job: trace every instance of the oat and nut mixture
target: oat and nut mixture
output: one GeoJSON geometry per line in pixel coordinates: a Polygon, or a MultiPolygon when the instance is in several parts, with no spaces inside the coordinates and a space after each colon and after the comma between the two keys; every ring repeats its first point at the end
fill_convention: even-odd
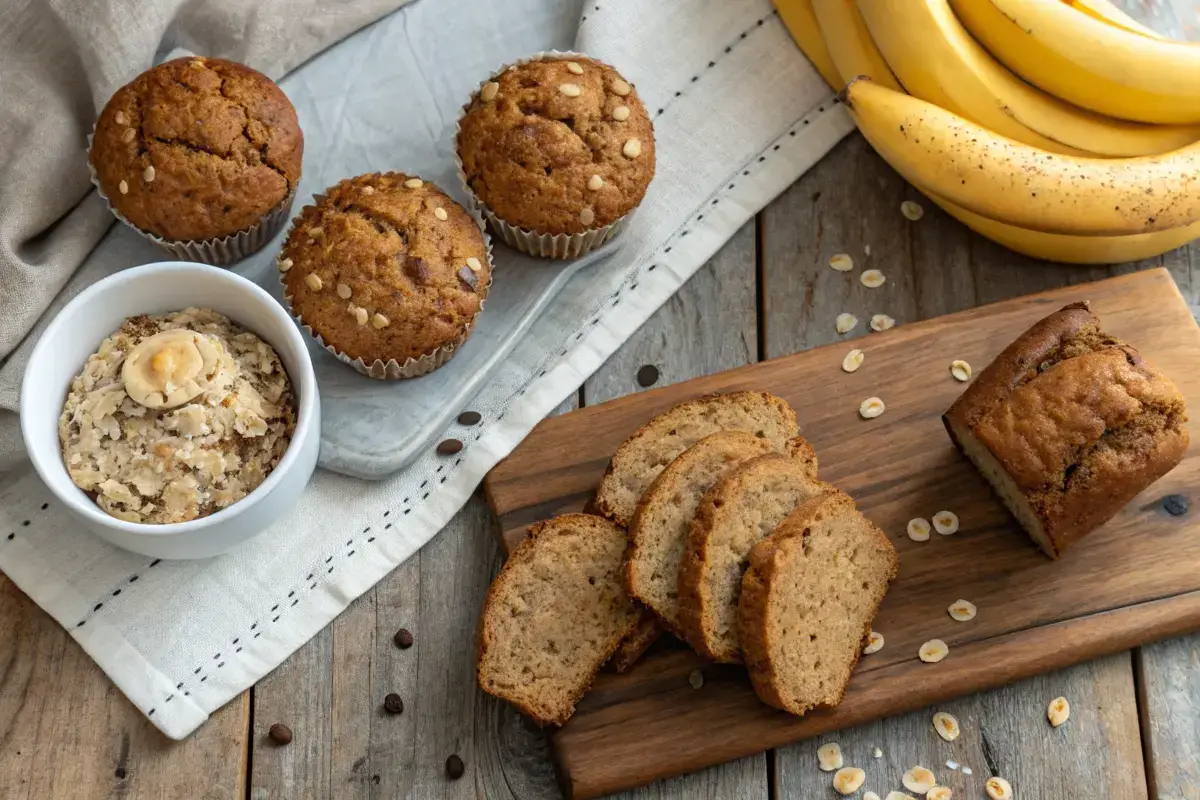
{"type": "Polygon", "coordinates": [[[94,498],[103,511],[121,520],[146,523],[174,523],[205,517],[241,499],[254,490],[279,463],[295,430],[295,398],[287,373],[271,345],[212,310],[191,308],[160,316],[140,316],[125,320],[120,329],[103,341],[72,382],[58,425],[64,461],[74,483],[94,498]]]}

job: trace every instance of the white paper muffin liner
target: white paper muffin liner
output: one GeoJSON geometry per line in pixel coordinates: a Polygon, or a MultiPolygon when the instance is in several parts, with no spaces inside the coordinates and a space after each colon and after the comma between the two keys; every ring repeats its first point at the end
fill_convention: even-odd
{"type": "Polygon", "coordinates": [[[576,234],[545,234],[520,228],[507,223],[476,196],[468,182],[458,148],[461,120],[485,84],[504,71],[532,62],[549,59],[562,60],[573,57],[592,58],[586,54],[574,51],[552,51],[538,52],[519,60],[501,65],[479,84],[463,107],[459,120],[455,125],[454,144],[454,159],[459,180],[472,206],[484,216],[492,228],[508,246],[527,254],[540,257],[562,259],[578,258],[621,234],[632,211],[605,226],[592,229],[576,234]]]}
{"type": "MultiPolygon", "coordinates": [[[[369,364],[360,358],[352,358],[324,341],[323,337],[296,312],[282,272],[277,269],[282,252],[276,257],[276,270],[284,292],[284,299],[293,318],[299,327],[310,336],[327,352],[365,376],[380,380],[399,380],[419,377],[427,374],[446,364],[467,340],[479,315],[483,309],[494,278],[493,248],[482,217],[479,211],[468,206],[462,206],[479,226],[487,251],[489,281],[480,300],[480,307],[461,335],[453,341],[417,358],[410,358],[401,363],[394,359],[385,361],[378,359],[369,364]]],[[[321,195],[314,195],[314,201],[320,202],[321,195]]],[[[292,220],[292,227],[299,220],[298,216],[292,220]]]]}
{"type": "Polygon", "coordinates": [[[87,163],[91,181],[108,208],[117,219],[146,239],[171,253],[180,260],[204,263],[217,266],[229,266],[263,249],[287,222],[295,195],[294,190],[272,211],[265,216],[254,226],[226,237],[206,240],[175,241],[164,239],[141,229],[126,218],[115,208],[101,186],[96,172],[91,162],[90,154],[94,130],[88,137],[87,163]]]}

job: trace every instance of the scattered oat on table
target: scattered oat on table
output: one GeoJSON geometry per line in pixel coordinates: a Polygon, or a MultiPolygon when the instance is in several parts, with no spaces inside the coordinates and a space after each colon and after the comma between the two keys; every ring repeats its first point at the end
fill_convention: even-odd
{"type": "Polygon", "coordinates": [[[843,334],[849,332],[857,325],[858,321],[857,317],[852,314],[846,313],[840,313],[835,319],[835,328],[839,334],[843,334]]]}
{"type": "Polygon", "coordinates": [[[833,779],[833,788],[843,795],[850,795],[857,791],[865,781],[866,776],[864,770],[854,767],[845,767],[836,772],[833,779]]]}
{"type": "Polygon", "coordinates": [[[988,797],[994,800],[1011,800],[1013,796],[1012,788],[1008,781],[999,777],[993,777],[988,779],[985,786],[988,797]]]}
{"type": "Polygon", "coordinates": [[[878,747],[874,747],[872,750],[872,756],[877,759],[881,758],[883,754],[882,755],[882,750],[878,747]]]}
{"type": "Polygon", "coordinates": [[[1048,719],[1051,725],[1056,728],[1066,722],[1070,714],[1070,710],[1069,701],[1064,697],[1060,696],[1050,702],[1047,713],[1048,719]]]}
{"type": "Polygon", "coordinates": [[[976,617],[977,611],[976,606],[972,603],[963,599],[959,599],[948,607],[948,612],[951,617],[957,621],[964,622],[972,620],[976,617]]]}
{"type": "Polygon", "coordinates": [[[902,775],[902,783],[906,789],[921,794],[925,794],[938,783],[932,771],[920,765],[911,768],[902,775]]]}
{"type": "Polygon", "coordinates": [[[818,748],[817,754],[819,767],[822,771],[831,772],[841,768],[844,763],[841,749],[839,744],[835,742],[829,742],[818,748]]]}
{"type": "Polygon", "coordinates": [[[869,655],[877,652],[883,648],[884,644],[884,636],[876,631],[872,630],[868,633],[867,642],[862,651],[864,655],[869,655]]]}
{"type": "Polygon", "coordinates": [[[966,766],[962,766],[961,770],[964,775],[969,775],[973,774],[971,768],[966,766]]]}
{"type": "Polygon", "coordinates": [[[956,771],[960,768],[958,762],[952,760],[948,760],[944,763],[946,763],[947,768],[956,771]]]}
{"type": "Polygon", "coordinates": [[[910,520],[907,525],[907,534],[911,540],[919,542],[924,542],[929,540],[931,532],[931,527],[929,522],[923,518],[918,517],[910,520]]]}
{"type": "Polygon", "coordinates": [[[867,269],[860,276],[860,282],[868,288],[878,288],[884,285],[886,278],[880,270],[876,269],[867,269]]]}
{"type": "Polygon", "coordinates": [[[959,528],[959,519],[953,512],[944,510],[936,513],[932,519],[934,529],[941,535],[951,535],[957,532],[959,528]]]}
{"type": "Polygon", "coordinates": [[[704,683],[703,675],[700,669],[694,669],[689,675],[689,683],[693,689],[700,689],[704,683]]]}
{"type": "Polygon", "coordinates": [[[920,660],[926,663],[937,663],[944,659],[948,654],[948,647],[945,642],[939,639],[933,639],[924,643],[919,649],[919,656],[920,660]]]}
{"type": "MultiPolygon", "coordinates": [[[[960,733],[960,728],[957,718],[950,714],[945,712],[936,712],[932,718],[932,724],[935,731],[942,739],[948,742],[953,741],[959,737],[960,733]]],[[[956,766],[951,769],[957,769],[957,764],[956,766]]],[[[951,762],[947,762],[948,767],[951,762]]]]}
{"type": "Polygon", "coordinates": [[[829,261],[829,266],[833,269],[840,272],[848,272],[852,270],[854,265],[852,257],[845,253],[839,253],[832,256],[829,261]]]}
{"type": "Polygon", "coordinates": [[[881,415],[885,410],[884,402],[879,397],[869,397],[860,404],[859,412],[861,417],[865,419],[872,419],[881,415]]]}
{"type": "Polygon", "coordinates": [[[843,371],[850,373],[855,372],[863,363],[865,356],[864,352],[860,349],[851,349],[844,358],[842,364],[843,371]]]}
{"type": "Polygon", "coordinates": [[[924,214],[924,210],[922,206],[912,201],[905,200],[901,204],[900,208],[903,215],[910,221],[916,221],[921,219],[924,214]]]}
{"type": "Polygon", "coordinates": [[[870,256],[871,254],[871,246],[869,243],[864,245],[864,252],[866,256],[870,256]]]}
{"type": "Polygon", "coordinates": [[[969,381],[972,375],[972,370],[968,362],[961,360],[954,360],[950,366],[950,370],[953,377],[960,382],[964,382],[969,381]]]}
{"type": "Polygon", "coordinates": [[[894,327],[896,323],[895,319],[885,314],[876,314],[871,317],[870,326],[874,331],[879,332],[885,331],[894,327]]]}

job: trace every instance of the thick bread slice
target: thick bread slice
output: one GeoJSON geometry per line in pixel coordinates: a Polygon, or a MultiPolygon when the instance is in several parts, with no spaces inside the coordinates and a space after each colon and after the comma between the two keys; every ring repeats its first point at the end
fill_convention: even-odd
{"type": "Polygon", "coordinates": [[[851,498],[838,490],[801,504],[771,535],[753,547],[743,579],[738,611],[744,659],[756,692],[765,703],[798,715],[816,707],[833,707],[840,702],[880,604],[898,569],[898,555],[885,534],[858,511],[851,498]]]}
{"type": "Polygon", "coordinates": [[[690,527],[679,575],[679,612],[680,632],[690,645],[702,656],[721,663],[741,663],[741,651],[737,625],[737,607],[746,560],[752,547],[768,535],[799,505],[834,488],[810,475],[806,463],[782,454],[772,454],[753,458],[724,476],[702,499],[690,527]]]}
{"type": "Polygon", "coordinates": [[[776,450],[783,450],[787,441],[800,433],[795,414],[786,402],[770,394],[758,392],[736,392],[709,396],[680,404],[648,422],[621,445],[613,455],[606,473],[597,490],[596,508],[625,528],[631,523],[638,501],[660,472],[678,455],[704,437],[723,430],[747,431],[770,441],[776,450]]]}
{"type": "MultiPolygon", "coordinates": [[[[702,497],[731,469],[751,458],[773,452],[771,441],[744,431],[722,431],[706,437],[673,460],[660,474],[642,496],[629,531],[629,544],[626,554],[625,572],[626,588],[633,597],[655,612],[669,630],[678,630],[678,576],[689,527],[702,497]]],[[[802,440],[792,448],[804,459],[804,447],[808,444],[802,440]]]]}
{"type": "Polygon", "coordinates": [[[585,514],[566,514],[535,525],[524,542],[513,553],[488,591],[480,622],[477,674],[480,686],[489,693],[511,703],[541,724],[562,725],[572,714],[576,704],[596,675],[637,621],[638,613],[625,591],[621,576],[621,562],[626,543],[625,531],[605,519],[585,514]]]}

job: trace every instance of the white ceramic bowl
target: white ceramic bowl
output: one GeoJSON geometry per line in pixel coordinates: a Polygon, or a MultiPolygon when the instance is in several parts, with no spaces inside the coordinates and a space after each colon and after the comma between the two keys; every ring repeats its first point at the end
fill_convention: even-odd
{"type": "Polygon", "coordinates": [[[64,307],[46,329],[33,352],[23,378],[20,401],[20,418],[24,441],[35,468],[50,490],[87,528],[119,547],[152,557],[176,559],[206,558],[224,553],[257,535],[294,506],[314,471],[320,443],[320,406],[315,376],[305,339],[285,309],[263,289],[234,273],[206,265],[184,262],[161,262],[124,270],[89,287],[64,307]],[[209,516],[183,523],[165,524],[130,523],[110,516],[72,482],[63,463],[57,425],[71,381],[100,343],[131,316],[172,312],[189,307],[211,308],[234,320],[273,346],[291,378],[298,405],[296,431],[281,462],[258,488],[241,500],[209,516]]]}

